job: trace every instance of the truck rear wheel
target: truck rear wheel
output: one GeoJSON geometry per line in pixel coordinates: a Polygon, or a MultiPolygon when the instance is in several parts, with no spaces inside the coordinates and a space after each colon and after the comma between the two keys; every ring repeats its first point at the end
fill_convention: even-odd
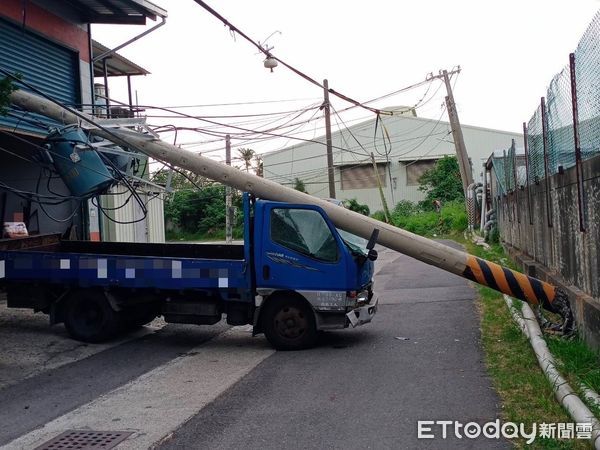
{"type": "Polygon", "coordinates": [[[112,338],[116,335],[119,329],[119,318],[118,313],[113,310],[104,295],[100,292],[79,290],[70,294],[66,301],[64,313],[64,321],[66,329],[72,338],[81,341],[93,343],[103,342],[112,338]]]}
{"type": "Polygon", "coordinates": [[[262,320],[263,328],[266,338],[273,347],[278,350],[297,350],[309,348],[315,345],[318,337],[315,318],[312,308],[304,301],[296,298],[275,298],[267,303],[266,308],[263,312],[262,320]]]}

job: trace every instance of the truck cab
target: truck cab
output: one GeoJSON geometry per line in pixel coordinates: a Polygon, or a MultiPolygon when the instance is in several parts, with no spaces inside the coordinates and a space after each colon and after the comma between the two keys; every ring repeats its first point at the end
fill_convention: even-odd
{"type": "Polygon", "coordinates": [[[368,248],[367,240],[335,228],[324,211],[317,206],[257,200],[254,205],[254,247],[253,251],[256,277],[256,293],[257,319],[254,330],[264,332],[272,345],[278,348],[301,348],[311,346],[316,341],[317,331],[344,328],[350,325],[355,326],[369,322],[376,312],[377,300],[373,300],[373,285],[372,280],[376,253],[368,248]]]}

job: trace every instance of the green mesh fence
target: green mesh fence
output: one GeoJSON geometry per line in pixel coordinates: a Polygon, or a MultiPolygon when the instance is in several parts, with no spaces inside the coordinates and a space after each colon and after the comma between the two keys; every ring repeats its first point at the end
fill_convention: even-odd
{"type": "Polygon", "coordinates": [[[496,179],[498,192],[495,193],[495,195],[503,195],[507,193],[506,178],[505,173],[504,158],[500,157],[493,157],[493,161],[492,166],[493,173],[496,179]]]}
{"type": "Polygon", "coordinates": [[[515,183],[516,178],[515,165],[515,160],[516,156],[515,149],[511,147],[507,152],[506,165],[506,169],[508,181],[507,182],[509,191],[514,191],[517,187],[515,183]]]}
{"type": "MultiPolygon", "coordinates": [[[[581,155],[584,160],[600,154],[600,11],[594,18],[581,39],[575,52],[575,74],[577,89],[578,119],[581,155]]],[[[573,122],[571,77],[570,67],[567,66],[553,78],[548,89],[546,99],[546,113],[548,165],[548,173],[552,175],[558,173],[560,168],[567,169],[576,165],[576,159],[573,122]]],[[[545,177],[544,143],[541,105],[529,121],[527,139],[528,147],[529,183],[536,183],[545,177]]]]}
{"type": "Polygon", "coordinates": [[[544,158],[542,117],[541,106],[539,106],[528,124],[527,136],[528,150],[529,179],[530,183],[535,183],[544,178],[545,174],[544,167],[544,158]]]}
{"type": "Polygon", "coordinates": [[[525,185],[525,178],[526,176],[524,170],[519,171],[515,166],[515,160],[517,157],[515,148],[510,148],[503,152],[503,156],[494,156],[492,160],[492,169],[497,182],[498,192],[495,194],[500,195],[506,194],[515,190],[521,185],[525,185]],[[516,184],[515,181],[515,170],[516,172],[516,184]]]}
{"type": "Polygon", "coordinates": [[[547,114],[548,138],[548,167],[550,175],[558,173],[560,165],[565,169],[575,165],[575,157],[574,136],[572,102],[570,68],[567,66],[558,74],[553,78],[548,89],[546,102],[547,114]]]}
{"type": "Polygon", "coordinates": [[[576,75],[580,144],[583,159],[587,159],[600,153],[600,13],[598,13],[584,34],[575,52],[575,71],[576,75]]]}

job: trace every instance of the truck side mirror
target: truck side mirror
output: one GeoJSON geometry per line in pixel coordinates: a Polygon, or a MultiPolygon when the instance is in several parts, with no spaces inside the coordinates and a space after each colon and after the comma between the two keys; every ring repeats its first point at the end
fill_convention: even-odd
{"type": "Polygon", "coordinates": [[[377,241],[379,234],[379,229],[377,229],[375,228],[372,233],[367,244],[366,248],[370,251],[372,250],[377,242],[377,241]]]}
{"type": "Polygon", "coordinates": [[[368,259],[372,261],[376,260],[378,256],[378,252],[374,249],[374,247],[377,242],[377,241],[379,234],[379,229],[375,228],[372,233],[370,237],[366,247],[368,251],[367,258],[368,259]]]}
{"type": "Polygon", "coordinates": [[[367,258],[372,261],[374,261],[376,260],[378,256],[378,252],[374,249],[370,249],[368,252],[367,258]]]}

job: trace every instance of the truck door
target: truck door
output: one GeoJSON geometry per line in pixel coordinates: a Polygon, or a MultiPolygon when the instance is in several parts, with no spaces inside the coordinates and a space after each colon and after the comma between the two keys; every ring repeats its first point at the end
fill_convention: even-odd
{"type": "Polygon", "coordinates": [[[346,256],[339,237],[331,223],[325,219],[324,214],[319,208],[308,206],[294,206],[282,204],[266,204],[263,212],[262,248],[258,254],[256,270],[257,287],[303,291],[337,292],[346,290],[346,256]]]}

